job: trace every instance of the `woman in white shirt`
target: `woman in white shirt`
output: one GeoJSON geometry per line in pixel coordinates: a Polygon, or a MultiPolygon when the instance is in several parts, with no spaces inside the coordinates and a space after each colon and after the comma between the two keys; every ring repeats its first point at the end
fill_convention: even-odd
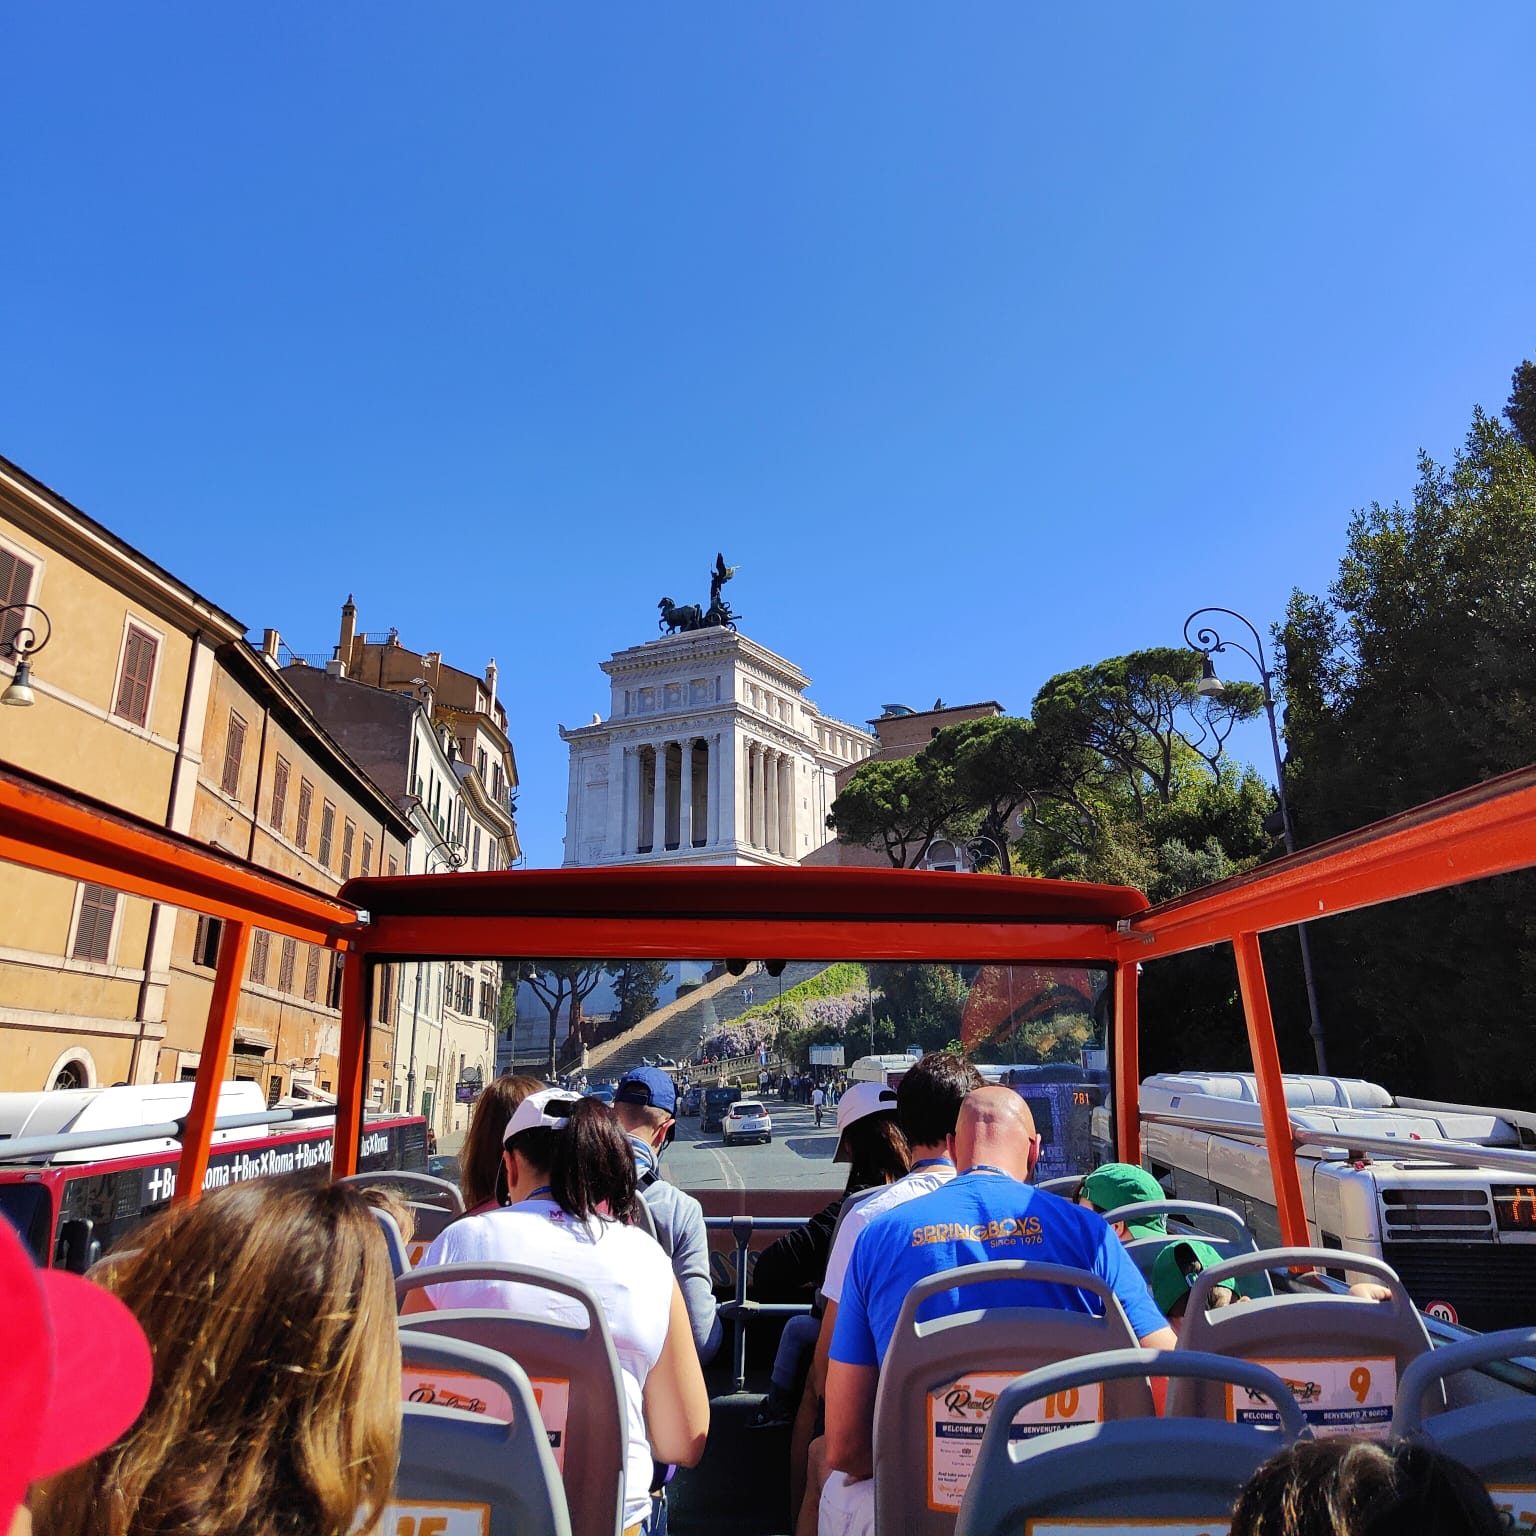
{"type": "MultiPolygon", "coordinates": [[[[637,1196],[634,1161],[624,1132],[603,1102],[551,1088],[524,1098],[508,1123],[503,1142],[509,1204],[452,1222],[428,1248],[424,1264],[511,1262],[542,1268],[582,1282],[593,1291],[604,1311],[616,1350],[627,1401],[628,1445],[625,1474],[624,1525],[626,1534],[649,1521],[652,1460],[692,1467],[702,1456],[709,1420],[708,1398],[682,1296],[665,1253],[652,1237],[627,1222],[637,1196]]],[[[416,1306],[500,1308],[578,1325],[586,1321],[580,1305],[553,1292],[504,1282],[461,1281],[413,1292],[416,1306]]]]}

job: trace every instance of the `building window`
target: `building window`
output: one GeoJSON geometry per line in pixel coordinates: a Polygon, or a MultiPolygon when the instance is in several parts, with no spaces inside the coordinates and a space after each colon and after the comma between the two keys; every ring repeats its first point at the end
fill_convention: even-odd
{"type": "Polygon", "coordinates": [[[349,818],[344,820],[344,826],[340,870],[341,878],[345,880],[351,876],[356,829],[353,822],[349,818]]]}
{"type": "Polygon", "coordinates": [[[387,863],[387,872],[390,877],[396,876],[398,872],[398,860],[393,856],[389,856],[387,863]]]}
{"type": "Polygon", "coordinates": [[[238,800],[240,776],[246,728],[246,723],[238,714],[230,710],[221,786],[224,793],[238,800]]]}
{"type": "Polygon", "coordinates": [[[327,1006],[333,1010],[340,1009],[342,984],[343,958],[339,952],[332,952],[331,968],[327,991],[327,1006]]]}
{"type": "Polygon", "coordinates": [[[330,864],[334,834],[335,808],[327,801],[323,803],[318,854],[319,862],[328,869],[330,864]]]}
{"type": "Polygon", "coordinates": [[[283,938],[281,948],[278,979],[278,989],[286,994],[293,993],[297,945],[297,940],[290,936],[283,938]]]}
{"type": "Polygon", "coordinates": [[[89,1086],[87,1068],[81,1060],[72,1059],[63,1064],[56,1073],[51,1087],[55,1090],[83,1089],[89,1086]]]}
{"type": "Polygon", "coordinates": [[[296,843],[301,851],[307,851],[307,846],[312,805],[313,789],[309,781],[301,779],[298,802],[296,832],[296,843]]]}
{"type": "MultiPolygon", "coordinates": [[[[8,549],[0,547],[0,606],[23,605],[29,601],[36,569],[35,565],[8,549]]],[[[13,612],[0,617],[0,644],[6,644],[12,640],[26,617],[25,613],[13,612]]]]}
{"type": "Polygon", "coordinates": [[[276,759],[269,821],[272,828],[281,833],[283,826],[290,771],[290,765],[280,754],[276,759]]]}
{"type": "Polygon", "coordinates": [[[476,748],[476,768],[483,782],[487,779],[488,765],[487,753],[484,748],[476,748]]]}
{"type": "Polygon", "coordinates": [[[150,691],[158,645],[156,637],[131,623],[127,629],[113,713],[138,726],[144,726],[147,722],[150,691]]]}
{"type": "Polygon", "coordinates": [[[371,837],[365,834],[362,841],[362,856],[360,874],[365,877],[369,875],[373,862],[373,842],[371,837]]]}
{"type": "Polygon", "coordinates": [[[209,968],[216,968],[224,921],[201,914],[197,920],[192,959],[194,965],[209,968]]]}
{"type": "Polygon", "coordinates": [[[386,965],[377,966],[374,971],[377,997],[376,1022],[380,1024],[387,1024],[389,1020],[392,986],[392,977],[393,967],[386,965]]]}
{"type": "Polygon", "coordinates": [[[306,967],[303,992],[304,999],[311,1002],[317,1001],[318,994],[320,959],[320,947],[310,944],[307,948],[306,967]]]}
{"type": "Polygon", "coordinates": [[[250,978],[253,983],[264,986],[267,980],[270,943],[270,934],[264,930],[257,930],[253,936],[251,945],[250,978]]]}
{"type": "Polygon", "coordinates": [[[118,893],[108,887],[87,883],[82,885],[82,894],[71,952],[72,958],[107,964],[110,956],[112,933],[117,910],[118,893]]]}
{"type": "Polygon", "coordinates": [[[472,868],[479,869],[481,850],[481,830],[477,823],[473,828],[472,841],[472,868]]]}

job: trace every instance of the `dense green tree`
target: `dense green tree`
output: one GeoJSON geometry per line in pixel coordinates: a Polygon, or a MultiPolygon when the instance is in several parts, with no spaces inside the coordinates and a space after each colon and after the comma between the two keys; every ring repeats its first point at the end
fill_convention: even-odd
{"type": "Polygon", "coordinates": [[[1536,456],[1536,365],[1527,359],[1516,368],[1512,380],[1512,388],[1504,413],[1517,439],[1531,455],[1536,456]]]}
{"type": "Polygon", "coordinates": [[[826,825],[842,840],[884,852],[894,867],[910,867],[921,863],[933,842],[966,807],[948,767],[926,752],[896,760],[872,759],[860,764],[831,806],[826,825]]]}
{"type": "Polygon", "coordinates": [[[617,967],[610,961],[585,959],[522,959],[510,963],[519,981],[528,984],[547,1011],[549,1024],[548,1045],[548,1070],[554,1072],[557,1062],[557,1029],[560,1010],[565,1007],[569,1022],[567,1050],[592,1042],[588,1039],[582,1009],[585,1000],[597,987],[605,975],[617,967]]]}
{"type": "Polygon", "coordinates": [[[630,959],[621,963],[615,974],[615,993],[618,1004],[614,1033],[621,1033],[633,1027],[654,1012],[658,1006],[659,990],[672,979],[666,962],[630,959]]]}
{"type": "MultiPolygon", "coordinates": [[[[1422,455],[1411,505],[1373,506],[1354,515],[1338,577],[1326,596],[1294,595],[1281,636],[1290,756],[1288,783],[1299,840],[1311,843],[1536,761],[1536,462],[1511,430],[1479,411],[1461,449],[1448,467],[1422,455]]],[[[1536,1064],[1527,1041],[1536,992],[1536,879],[1521,874],[1312,925],[1319,988],[1334,1070],[1378,1076],[1398,1091],[1524,1102],[1536,1094],[1536,1064]]]]}

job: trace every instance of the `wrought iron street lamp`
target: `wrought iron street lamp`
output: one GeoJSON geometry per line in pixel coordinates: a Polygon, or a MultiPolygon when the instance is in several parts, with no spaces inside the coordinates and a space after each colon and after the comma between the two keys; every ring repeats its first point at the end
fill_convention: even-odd
{"type": "MultiPolygon", "coordinates": [[[[1272,671],[1267,664],[1262,639],[1253,623],[1239,613],[1224,607],[1206,607],[1188,616],[1183,631],[1186,644],[1202,655],[1202,674],[1196,690],[1201,697],[1220,698],[1225,687],[1217,673],[1212,657],[1234,649],[1248,658],[1258,670],[1274,758],[1282,834],[1287,854],[1296,852],[1296,842],[1286,791],[1284,765],[1276,719],[1272,671]],[[1252,638],[1253,650],[1239,640],[1225,638],[1209,623],[1202,622],[1192,633],[1192,626],[1212,615],[1223,615],[1241,624],[1252,638]]],[[[1297,929],[1310,1022],[1309,1030],[1313,1043],[1317,1068],[1320,1074],[1328,1074],[1324,1032],[1317,1001],[1307,924],[1301,923],[1297,929]]]]}
{"type": "Polygon", "coordinates": [[[0,704],[15,707],[29,707],[35,703],[35,695],[32,685],[30,658],[45,647],[51,637],[51,622],[45,611],[35,605],[20,603],[0,606],[0,657],[15,662],[15,669],[11,683],[0,696],[0,704]]]}

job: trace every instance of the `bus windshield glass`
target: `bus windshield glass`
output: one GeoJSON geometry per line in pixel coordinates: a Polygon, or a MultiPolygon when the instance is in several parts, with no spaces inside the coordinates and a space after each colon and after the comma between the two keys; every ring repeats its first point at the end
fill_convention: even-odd
{"type": "MultiPolygon", "coordinates": [[[[743,1094],[794,1103],[794,1090],[838,1089],[869,1079],[893,1087],[925,1051],[960,1051],[991,1081],[1014,1087],[1028,1104],[1043,1142],[1038,1179],[1087,1172],[1098,1160],[1090,1131],[1092,1113],[1109,1099],[1109,967],[1039,963],[553,959],[504,963],[502,1068],[597,1090],[613,1087],[628,1069],[651,1065],[674,1075],[682,1102],[691,1086],[699,1089],[703,1131],[714,1131],[725,1102],[743,1094]]],[[[799,1181],[758,1161],[751,1170],[755,1185],[799,1181]]],[[[805,1145],[806,1154],[829,1160],[830,1150],[805,1145]]]]}

